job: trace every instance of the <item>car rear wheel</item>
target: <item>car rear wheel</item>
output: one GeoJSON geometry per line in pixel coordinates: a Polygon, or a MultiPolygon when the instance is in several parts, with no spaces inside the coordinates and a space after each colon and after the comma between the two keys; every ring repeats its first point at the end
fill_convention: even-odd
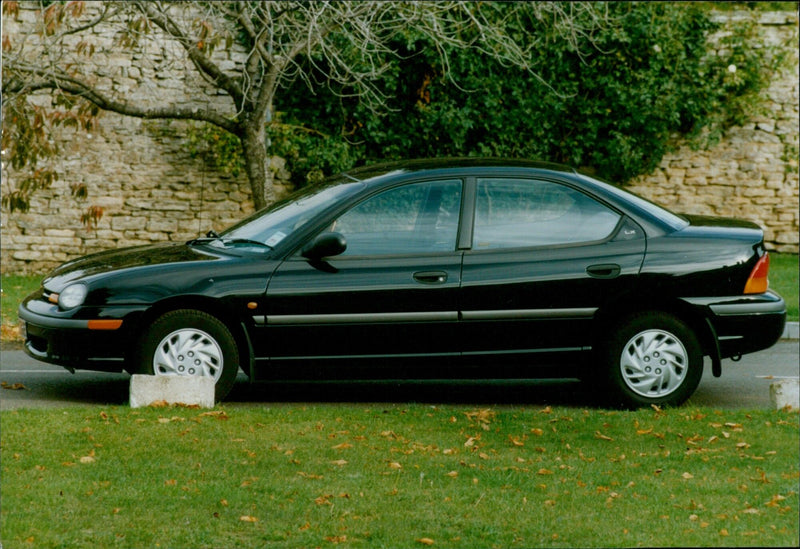
{"type": "Polygon", "coordinates": [[[701,379],[703,366],[703,355],[698,339],[687,325],[672,315],[656,312],[648,312],[631,317],[620,323],[611,333],[603,349],[603,359],[608,367],[608,383],[612,400],[627,407],[638,407],[650,405],[680,405],[694,393],[701,379]]]}
{"type": "Polygon", "coordinates": [[[177,310],[164,314],[155,321],[145,335],[142,343],[139,364],[139,371],[146,374],[161,376],[195,376],[212,378],[215,383],[215,401],[221,401],[231,390],[239,369],[239,355],[235,341],[228,328],[216,318],[203,312],[194,310],[177,310]]]}

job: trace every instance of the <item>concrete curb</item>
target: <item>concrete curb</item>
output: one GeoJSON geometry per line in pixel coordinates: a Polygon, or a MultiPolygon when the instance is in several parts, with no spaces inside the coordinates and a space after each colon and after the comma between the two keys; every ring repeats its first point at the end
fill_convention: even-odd
{"type": "Polygon", "coordinates": [[[183,376],[162,376],[133,374],[130,380],[130,408],[144,407],[156,404],[164,404],[168,405],[179,404],[190,406],[194,405],[203,408],[214,408],[215,383],[213,379],[209,377],[183,376]]]}
{"type": "Polygon", "coordinates": [[[800,339],[800,322],[787,322],[785,326],[783,336],[782,334],[782,339],[800,339]]]}
{"type": "Polygon", "coordinates": [[[800,409],[800,378],[796,377],[789,377],[776,380],[770,386],[770,399],[777,410],[788,408],[796,410],[800,409]]]}

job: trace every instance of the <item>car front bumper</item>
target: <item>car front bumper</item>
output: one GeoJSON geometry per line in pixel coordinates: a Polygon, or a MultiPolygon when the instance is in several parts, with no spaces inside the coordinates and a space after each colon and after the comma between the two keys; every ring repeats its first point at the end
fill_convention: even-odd
{"type": "Polygon", "coordinates": [[[28,355],[38,360],[62,366],[72,371],[79,369],[116,372],[123,370],[126,359],[126,349],[130,348],[130,339],[135,336],[133,328],[134,321],[140,312],[138,308],[103,308],[85,307],[70,316],[58,307],[32,295],[20,305],[18,312],[22,334],[24,338],[24,349],[28,355]]]}
{"type": "Polygon", "coordinates": [[[766,349],[775,344],[782,336],[786,320],[786,306],[782,297],[771,291],[761,294],[726,297],[696,298],[685,298],[687,302],[704,309],[718,341],[721,358],[733,357],[766,349]]]}

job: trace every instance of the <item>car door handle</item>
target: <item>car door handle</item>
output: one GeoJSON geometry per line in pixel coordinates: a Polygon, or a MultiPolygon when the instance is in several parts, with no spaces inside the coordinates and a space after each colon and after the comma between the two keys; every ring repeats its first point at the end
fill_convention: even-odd
{"type": "Polygon", "coordinates": [[[586,270],[587,274],[592,277],[598,279],[610,279],[615,278],[620,275],[621,270],[620,266],[616,264],[599,264],[587,267],[586,270]]]}
{"type": "Polygon", "coordinates": [[[447,273],[442,271],[425,271],[423,272],[418,272],[413,275],[414,280],[420,283],[427,284],[441,284],[447,281],[447,273]]]}

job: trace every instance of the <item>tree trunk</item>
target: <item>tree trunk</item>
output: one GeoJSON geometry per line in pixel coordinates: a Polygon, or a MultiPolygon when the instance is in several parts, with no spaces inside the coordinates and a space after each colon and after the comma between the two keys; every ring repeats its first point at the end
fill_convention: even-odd
{"type": "Polygon", "coordinates": [[[245,160],[245,168],[250,183],[253,201],[256,210],[261,210],[274,200],[274,191],[272,183],[272,173],[269,167],[270,162],[266,146],[266,134],[263,124],[245,126],[240,139],[245,160]]]}

